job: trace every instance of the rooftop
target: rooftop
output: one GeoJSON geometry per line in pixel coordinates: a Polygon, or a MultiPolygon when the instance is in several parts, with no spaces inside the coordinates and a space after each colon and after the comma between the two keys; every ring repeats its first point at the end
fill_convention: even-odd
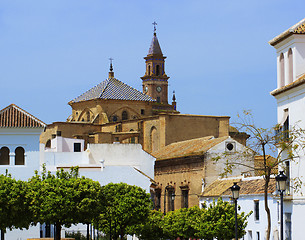
{"type": "Polygon", "coordinates": [[[205,137],[182,141],[170,144],[151,154],[158,160],[163,160],[168,159],[179,158],[187,156],[193,156],[202,155],[208,151],[211,148],[215,146],[228,138],[228,136],[217,138],[212,137],[214,136],[207,136],[209,137],[205,137]]]}
{"type": "Polygon", "coordinates": [[[305,18],[299,22],[288,29],[271,40],[269,42],[270,45],[274,46],[278,43],[285,39],[294,34],[305,34],[305,18]]]}
{"type": "Polygon", "coordinates": [[[14,104],[11,104],[5,108],[0,111],[0,127],[5,128],[43,128],[47,125],[46,124],[21,108],[14,104]]]}
{"type": "MultiPolygon", "coordinates": [[[[247,178],[242,179],[240,178],[220,179],[215,181],[205,189],[201,196],[206,197],[213,197],[228,196],[232,195],[232,193],[230,187],[234,185],[232,184],[236,181],[239,187],[240,185],[240,195],[256,195],[263,194],[264,192],[264,188],[265,180],[261,177],[257,177],[255,178],[251,178],[247,179],[247,178]]],[[[268,189],[268,193],[272,193],[276,191],[276,182],[274,178],[271,178],[270,181],[268,189]]]]}
{"type": "Polygon", "coordinates": [[[141,92],[122,82],[115,78],[109,78],[104,81],[89,90],[78,97],[69,102],[69,104],[84,101],[96,99],[105,99],[122,100],[145,101],[153,102],[156,100],[149,96],[144,94],[141,92]]]}

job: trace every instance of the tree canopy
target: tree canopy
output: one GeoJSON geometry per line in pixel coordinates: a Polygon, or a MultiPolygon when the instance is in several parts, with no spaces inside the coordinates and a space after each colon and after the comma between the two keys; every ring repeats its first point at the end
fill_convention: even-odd
{"type": "Polygon", "coordinates": [[[7,228],[11,229],[16,228],[28,228],[31,222],[32,216],[29,210],[29,202],[26,197],[26,194],[28,190],[28,186],[27,182],[22,181],[13,179],[11,176],[6,174],[7,175],[0,175],[0,219],[1,239],[3,239],[5,230],[7,228]]]}
{"type": "Polygon", "coordinates": [[[146,193],[143,189],[137,186],[129,185],[125,183],[110,183],[102,187],[102,193],[105,199],[105,203],[100,216],[99,220],[96,224],[100,230],[116,239],[120,236],[122,240],[126,234],[134,234],[136,231],[134,226],[143,222],[146,221],[149,215],[152,204],[151,202],[150,195],[146,193]]]}
{"type": "Polygon", "coordinates": [[[87,178],[82,177],[78,177],[78,168],[72,168],[70,172],[67,172],[61,169],[57,171],[55,175],[51,174],[50,172],[46,173],[45,168],[41,176],[37,172],[29,181],[30,192],[29,190],[27,196],[31,200],[30,209],[33,214],[33,223],[44,222],[54,224],[56,228],[56,240],[60,240],[60,233],[62,225],[70,226],[71,224],[82,223],[89,223],[93,221],[93,219],[97,217],[100,212],[101,206],[101,187],[99,183],[87,178]]]}

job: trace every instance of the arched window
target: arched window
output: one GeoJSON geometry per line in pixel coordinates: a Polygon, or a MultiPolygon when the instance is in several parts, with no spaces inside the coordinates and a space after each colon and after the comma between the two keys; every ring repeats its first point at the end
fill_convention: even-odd
{"type": "Polygon", "coordinates": [[[0,165],[9,165],[9,155],[10,151],[9,148],[5,147],[2,147],[0,150],[0,165]]]}
{"type": "Polygon", "coordinates": [[[292,50],[291,47],[288,51],[288,62],[289,70],[289,74],[288,78],[290,84],[291,83],[293,82],[293,61],[292,50]]]}
{"type": "Polygon", "coordinates": [[[160,74],[160,66],[158,65],[156,65],[156,75],[159,76],[160,74]]]}
{"type": "Polygon", "coordinates": [[[51,148],[51,140],[49,140],[51,139],[47,140],[46,145],[45,143],[45,148],[51,148]]]}
{"type": "Polygon", "coordinates": [[[128,119],[128,115],[127,111],[123,111],[122,114],[122,120],[127,120],[128,119]]]}
{"type": "Polygon", "coordinates": [[[148,75],[151,75],[151,67],[152,66],[148,65],[148,75]]]}
{"type": "Polygon", "coordinates": [[[150,145],[151,152],[153,152],[159,150],[158,134],[157,131],[156,127],[152,127],[150,133],[150,141],[151,147],[150,145]]]}
{"type": "Polygon", "coordinates": [[[285,84],[285,71],[284,67],[285,69],[284,62],[284,57],[283,53],[281,53],[279,61],[280,63],[280,86],[278,87],[283,87],[285,84]]]}
{"type": "Polygon", "coordinates": [[[17,147],[15,150],[15,165],[24,165],[25,163],[25,157],[24,152],[25,154],[24,148],[20,147],[17,147]]]}

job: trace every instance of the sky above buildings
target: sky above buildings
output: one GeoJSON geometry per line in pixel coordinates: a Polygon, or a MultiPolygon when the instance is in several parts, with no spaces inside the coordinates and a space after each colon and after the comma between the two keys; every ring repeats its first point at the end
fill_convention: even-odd
{"type": "Polygon", "coordinates": [[[1,109],[13,103],[26,110],[46,123],[65,121],[72,112],[68,102],[107,78],[109,69],[109,57],[113,58],[115,77],[137,89],[142,91],[142,83],[140,77],[144,75],[146,65],[143,58],[147,55],[153,32],[153,21],[157,22],[157,35],[163,53],[166,57],[166,72],[169,77],[169,101],[171,104],[172,92],[176,91],[177,109],[183,114],[220,115],[231,116],[232,122],[236,121],[236,116],[244,110],[252,110],[256,123],[261,127],[270,127],[276,123],[276,101],[269,93],[276,88],[276,53],[274,48],[269,45],[268,41],[304,18],[305,1],[261,0],[256,1],[238,0],[221,0],[217,1],[197,0],[157,0],[153,1],[133,0],[44,0],[2,0],[0,4],[0,78],[1,84],[0,105],[1,109]]]}

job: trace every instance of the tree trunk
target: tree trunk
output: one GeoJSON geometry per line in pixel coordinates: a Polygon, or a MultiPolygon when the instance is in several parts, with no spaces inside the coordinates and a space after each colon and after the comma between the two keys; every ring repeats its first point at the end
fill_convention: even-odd
{"type": "Polygon", "coordinates": [[[56,240],[60,240],[61,238],[61,225],[58,221],[55,226],[56,230],[55,240],[56,238],[56,240]]]}
{"type": "Polygon", "coordinates": [[[87,240],[89,240],[89,222],[87,225],[87,240]]]}
{"type": "Polygon", "coordinates": [[[266,240],[270,240],[271,224],[271,217],[270,210],[268,204],[268,188],[270,179],[270,175],[266,180],[265,178],[265,183],[264,196],[265,210],[267,214],[267,227],[266,240]]]}
{"type": "Polygon", "coordinates": [[[1,240],[5,240],[5,234],[6,230],[4,229],[5,230],[1,229],[1,240]]]}
{"type": "Polygon", "coordinates": [[[271,170],[268,166],[267,168],[267,162],[266,158],[265,145],[266,144],[262,143],[262,148],[264,163],[264,174],[265,174],[264,178],[265,182],[264,191],[264,201],[265,209],[267,216],[267,227],[266,240],[270,240],[271,224],[271,215],[270,210],[268,204],[268,189],[270,180],[271,170]]]}

